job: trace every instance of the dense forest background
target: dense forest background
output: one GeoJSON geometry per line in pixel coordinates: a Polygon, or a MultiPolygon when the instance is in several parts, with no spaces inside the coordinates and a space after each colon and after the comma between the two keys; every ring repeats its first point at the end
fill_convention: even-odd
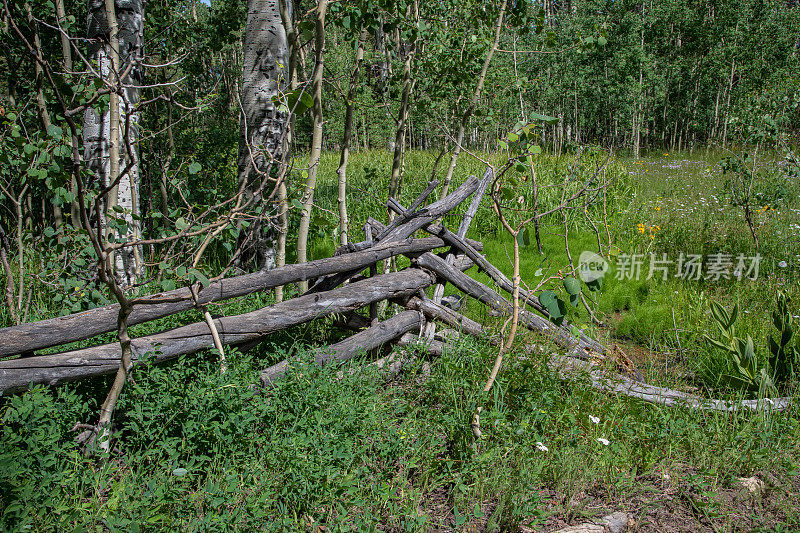
{"type": "MultiPolygon", "coordinates": [[[[767,116],[784,131],[796,132],[800,122],[798,111],[798,66],[800,13],[794,1],[597,2],[576,0],[571,2],[511,3],[482,92],[465,131],[464,147],[488,151],[519,121],[528,121],[538,113],[558,119],[543,130],[541,143],[556,154],[578,144],[596,144],[615,151],[678,150],[743,142],[743,134],[767,116]]],[[[331,3],[326,29],[323,95],[324,127],[322,141],[325,150],[339,149],[342,140],[345,104],[360,33],[367,32],[362,73],[354,91],[352,150],[394,148],[398,111],[403,92],[404,62],[415,44],[409,72],[413,85],[405,141],[406,147],[438,151],[449,147],[467,107],[492,40],[499,5],[476,2],[420,4],[418,18],[405,16],[412,4],[370,1],[331,3]]],[[[146,2],[141,119],[141,204],[146,214],[175,205],[173,182],[185,180],[188,203],[226,197],[235,186],[245,5],[241,2],[146,2]],[[194,161],[202,165],[203,173],[192,173],[194,161]]],[[[8,2],[7,11],[31,44],[37,35],[42,56],[58,74],[56,81],[74,102],[91,96],[91,84],[78,60],[88,4],[66,2],[61,19],[53,2],[8,2]],[[75,48],[67,68],[58,20],[75,48]]],[[[3,142],[12,143],[10,123],[17,123],[26,139],[46,143],[45,120],[65,130],[51,88],[5,16],[0,94],[5,118],[3,142]]],[[[71,198],[65,170],[52,169],[30,183],[22,209],[40,232],[61,215],[53,214],[71,198]]],[[[301,84],[310,80],[314,58],[313,4],[299,2],[293,10],[298,31],[297,72],[301,84]]],[[[295,153],[307,152],[311,142],[311,113],[300,115],[293,140],[295,153]]],[[[2,167],[7,179],[20,165],[7,159],[2,167]]],[[[5,218],[13,209],[5,191],[3,200],[5,218]]],[[[157,222],[145,222],[151,231],[157,222]]]]}

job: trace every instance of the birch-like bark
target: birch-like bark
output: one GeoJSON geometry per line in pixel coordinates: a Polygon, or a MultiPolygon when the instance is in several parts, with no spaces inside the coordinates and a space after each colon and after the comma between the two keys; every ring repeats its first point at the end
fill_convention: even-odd
{"type": "MultiPolygon", "coordinates": [[[[411,97],[415,82],[411,74],[411,64],[416,52],[416,38],[410,42],[410,47],[405,57],[403,75],[403,87],[400,108],[398,112],[398,118],[389,188],[389,197],[399,198],[402,184],[402,173],[401,173],[405,143],[404,142],[406,133],[411,97]]],[[[419,22],[419,11],[418,4],[416,0],[413,7],[415,20],[419,22]]],[[[387,214],[390,222],[394,216],[392,210],[389,209],[387,214]]]]}
{"type": "MultiPolygon", "coordinates": [[[[126,203],[121,206],[134,238],[138,238],[135,222],[130,215],[138,212],[138,198],[133,198],[138,192],[138,167],[135,160],[135,148],[130,143],[126,147],[127,156],[134,159],[129,166],[129,176],[120,176],[120,147],[122,120],[128,120],[126,131],[134,131],[131,127],[132,117],[127,112],[129,103],[124,92],[121,74],[122,70],[120,28],[115,0],[104,0],[104,11],[108,32],[108,65],[109,71],[106,81],[123,93],[111,92],[109,115],[109,151],[108,178],[111,188],[106,204],[106,219],[118,216],[111,211],[119,203],[126,203]]],[[[101,408],[96,433],[99,440],[99,448],[106,453],[110,451],[111,433],[111,422],[117,401],[132,370],[131,341],[128,332],[128,320],[132,307],[122,290],[122,286],[135,283],[142,264],[135,248],[126,250],[124,255],[119,251],[112,256],[100,257],[104,263],[106,282],[114,293],[120,306],[117,323],[117,336],[120,344],[121,358],[114,382],[101,408]],[[108,279],[112,272],[117,281],[108,279]],[[127,254],[128,265],[123,264],[127,254]]],[[[139,2],[138,20],[139,26],[135,33],[140,37],[136,47],[141,51],[142,33],[143,2],[139,2]]],[[[126,14],[123,10],[120,14],[124,20],[126,14]]],[[[106,237],[101,237],[101,242],[105,241],[106,237]]],[[[138,89],[135,96],[138,100],[138,89]]],[[[126,141],[131,142],[130,136],[126,141]]]]}
{"type": "MultiPolygon", "coordinates": [[[[315,67],[312,78],[313,104],[313,130],[310,160],[307,179],[302,201],[303,205],[298,233],[297,254],[297,263],[304,263],[307,259],[307,242],[320,157],[321,153],[323,126],[322,105],[322,85],[324,62],[324,51],[325,41],[324,26],[328,0],[319,0],[317,8],[315,47],[315,67]]],[[[308,281],[301,281],[298,285],[301,292],[308,290],[308,281]]]]}
{"type": "Polygon", "coordinates": [[[339,246],[346,246],[348,242],[348,216],[346,200],[347,170],[353,126],[353,117],[355,93],[363,60],[365,43],[367,32],[362,30],[358,41],[355,60],[355,65],[351,77],[346,102],[345,123],[340,160],[340,164],[337,170],[338,180],[338,204],[340,220],[339,229],[339,246]]]}
{"type": "MultiPolygon", "coordinates": [[[[126,240],[139,240],[140,234],[137,220],[139,212],[139,187],[140,179],[137,150],[138,127],[139,115],[132,111],[139,99],[139,83],[142,77],[141,61],[143,54],[143,0],[89,0],[89,18],[87,35],[89,39],[89,54],[106,83],[117,90],[112,93],[109,108],[101,112],[89,107],[84,114],[83,137],[86,163],[95,175],[100,187],[105,188],[117,183],[103,201],[102,220],[96,221],[103,234],[103,239],[107,240],[107,218],[111,216],[125,222],[126,232],[115,236],[126,240]],[[106,11],[114,13],[115,17],[109,22],[106,11]],[[121,176],[119,168],[127,168],[127,172],[121,176]],[[121,211],[114,210],[116,205],[121,211]]],[[[135,246],[115,251],[114,264],[115,274],[122,286],[135,284],[143,273],[141,246],[135,246]]]]}
{"type": "MultiPolygon", "coordinates": [[[[292,140],[292,132],[293,122],[290,117],[286,125],[286,132],[284,136],[284,163],[279,174],[278,195],[278,233],[276,247],[276,268],[283,267],[286,263],[286,246],[289,228],[288,221],[288,209],[289,211],[287,182],[289,177],[288,166],[285,162],[288,156],[292,140]]],[[[290,0],[279,0],[279,6],[282,22],[286,32],[288,47],[288,71],[289,89],[293,92],[297,87],[297,70],[296,66],[297,50],[297,34],[293,22],[290,0]]],[[[284,286],[277,286],[275,290],[275,299],[276,303],[284,300],[284,286]]]]}
{"type": "MultiPolygon", "coordinates": [[[[244,194],[243,201],[253,206],[260,205],[264,200],[265,184],[270,174],[276,175],[283,157],[282,140],[289,114],[272,100],[286,84],[286,72],[289,59],[287,37],[283,24],[278,0],[247,0],[247,20],[243,48],[243,80],[241,94],[240,136],[238,160],[238,176],[239,188],[244,194]]],[[[246,259],[255,259],[257,268],[273,268],[275,255],[274,236],[266,223],[250,224],[251,244],[242,256],[246,259]]],[[[275,216],[275,210],[270,206],[262,211],[275,216]]]]}

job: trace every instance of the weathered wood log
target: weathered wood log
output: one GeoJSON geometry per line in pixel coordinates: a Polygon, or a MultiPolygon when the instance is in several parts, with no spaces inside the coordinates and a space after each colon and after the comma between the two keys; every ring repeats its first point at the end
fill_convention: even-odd
{"type": "Polygon", "coordinates": [[[774,410],[778,411],[787,409],[791,403],[791,398],[785,398],[753,400],[741,400],[734,403],[716,399],[707,399],[691,394],[638,382],[618,373],[610,373],[589,362],[572,357],[557,355],[549,359],[548,366],[556,372],[563,380],[574,380],[586,376],[590,385],[597,389],[640,399],[646,402],[673,407],[687,407],[699,410],[726,411],[734,411],[744,409],[756,411],[774,410]]]}
{"type": "MultiPolygon", "coordinates": [[[[366,250],[342,256],[321,259],[297,265],[288,265],[274,269],[218,280],[198,292],[198,304],[202,305],[246,295],[258,291],[343,271],[357,271],[377,262],[398,254],[417,254],[443,246],[443,241],[436,237],[407,241],[378,244],[366,250]]],[[[12,355],[86,339],[96,335],[116,330],[119,306],[115,304],[61,317],[0,329],[0,356],[12,355]]],[[[128,320],[129,326],[164,317],[193,308],[195,304],[189,287],[138,298],[128,320]]]]}
{"type": "MultiPolygon", "coordinates": [[[[388,298],[408,297],[433,283],[430,274],[418,269],[407,269],[402,271],[379,276],[324,293],[312,294],[285,301],[266,308],[241,315],[219,318],[214,321],[224,345],[243,343],[282,329],[335,313],[345,313],[388,298]]],[[[0,394],[26,389],[31,384],[52,384],[115,372],[119,366],[120,348],[118,342],[59,354],[0,361],[0,394]]],[[[135,364],[148,355],[155,361],[160,362],[207,348],[213,347],[213,340],[205,322],[200,322],[157,334],[133,339],[131,345],[135,364]]]]}
{"type": "MultiPolygon", "coordinates": [[[[589,385],[596,389],[640,399],[646,402],[673,407],[686,407],[699,410],[734,411],[743,409],[755,411],[765,411],[770,410],[781,411],[787,409],[791,404],[792,398],[785,398],[754,400],[741,400],[737,402],[728,402],[716,399],[707,399],[694,395],[635,381],[621,374],[607,372],[598,366],[575,357],[563,355],[553,355],[548,361],[548,366],[562,379],[572,381],[587,377],[589,385]]],[[[416,335],[404,334],[397,343],[402,346],[417,345],[432,355],[441,357],[445,344],[437,340],[427,341],[419,339],[416,335]]],[[[535,346],[528,346],[528,351],[534,351],[535,346]]],[[[464,329],[464,333],[473,334],[470,330],[464,329]]]]}
{"type": "MultiPolygon", "coordinates": [[[[385,232],[382,244],[403,240],[413,236],[416,231],[422,227],[428,225],[434,220],[456,207],[473,193],[479,185],[477,178],[472,177],[450,194],[436,202],[424,208],[424,214],[415,217],[390,231],[385,232]]],[[[352,270],[330,275],[320,279],[309,289],[308,293],[330,290],[356,275],[360,269],[352,270]]],[[[366,249],[373,245],[368,241],[351,245],[350,250],[366,249]]],[[[386,229],[385,225],[381,230],[386,229]]]]}
{"type": "Polygon", "coordinates": [[[484,333],[484,328],[478,323],[453,310],[446,307],[429,299],[424,300],[417,297],[412,297],[406,304],[407,308],[422,312],[430,319],[437,319],[442,321],[457,330],[479,337],[483,337],[484,333]]]}
{"type": "Polygon", "coordinates": [[[410,333],[406,333],[399,339],[397,344],[401,346],[414,346],[419,347],[431,355],[436,356],[440,356],[443,354],[445,345],[442,341],[434,339],[423,339],[416,335],[410,333]]]}
{"type": "MultiPolygon", "coordinates": [[[[367,222],[370,226],[374,237],[386,228],[386,227],[383,223],[372,217],[368,217],[367,222]]],[[[445,229],[441,224],[433,223],[422,229],[430,234],[438,235],[440,233],[445,229]]],[[[468,243],[471,247],[478,251],[482,251],[484,246],[481,241],[465,237],[464,241],[468,243]]],[[[390,204],[395,206],[397,209],[402,208],[401,204],[390,204]]]]}
{"type": "Polygon", "coordinates": [[[417,211],[426,198],[435,190],[439,183],[439,180],[433,180],[428,185],[424,191],[416,198],[405,212],[399,214],[383,232],[376,237],[376,241],[381,241],[394,229],[423,211],[417,211]]]}
{"type": "MultiPolygon", "coordinates": [[[[494,176],[492,167],[488,167],[477,189],[472,198],[470,205],[460,223],[456,235],[461,238],[465,238],[472,220],[477,212],[487,187],[494,176]]],[[[440,304],[444,295],[445,282],[439,282],[434,288],[431,300],[436,304],[440,304]]],[[[426,326],[425,336],[430,339],[434,336],[436,328],[436,322],[431,322],[426,326]]],[[[453,265],[457,254],[453,252],[447,254],[444,259],[448,264],[453,265]]]]}
{"type": "MultiPolygon", "coordinates": [[[[431,225],[423,229],[431,234],[439,237],[452,246],[460,250],[471,259],[504,290],[510,294],[513,293],[513,285],[510,279],[484,257],[463,235],[455,233],[440,225],[431,225]]],[[[520,287],[520,299],[535,309],[540,312],[546,312],[539,302],[537,298],[524,289],[520,287]]],[[[403,209],[402,205],[395,202],[389,205],[396,212],[403,209]]]]}
{"type": "Polygon", "coordinates": [[[629,517],[623,512],[616,512],[593,522],[586,522],[581,524],[560,529],[553,533],[622,533],[626,531],[628,527],[629,517]]]}
{"type": "MultiPolygon", "coordinates": [[[[454,233],[440,225],[430,225],[424,228],[428,233],[438,236],[456,248],[460,250],[468,257],[473,260],[478,267],[485,272],[504,290],[510,294],[513,294],[513,284],[503,273],[492,264],[466,239],[462,235],[454,233]]],[[[520,287],[520,300],[545,315],[546,311],[536,297],[520,287]]],[[[580,337],[583,342],[593,346],[595,351],[603,352],[603,347],[581,332],[580,337]]],[[[397,212],[402,211],[404,207],[395,201],[390,201],[389,207],[397,212]]],[[[443,285],[439,284],[435,290],[433,300],[437,300],[437,288],[443,294],[443,285]]],[[[572,335],[567,328],[568,324],[560,326],[565,334],[572,335]]]]}
{"type": "MultiPolygon", "coordinates": [[[[463,292],[489,306],[505,313],[509,313],[513,310],[510,302],[493,290],[456,269],[434,254],[426,253],[418,257],[416,261],[419,266],[430,270],[454,285],[463,292]]],[[[545,318],[525,310],[520,310],[519,318],[521,323],[529,329],[545,334],[559,347],[566,348],[576,355],[585,357],[589,352],[604,353],[605,349],[602,345],[588,338],[577,338],[563,328],[557,326],[545,318]]]]}
{"type": "MultiPolygon", "coordinates": [[[[314,363],[321,366],[331,362],[341,362],[352,358],[362,353],[366,353],[391,341],[414,329],[418,329],[421,324],[420,312],[408,310],[404,311],[385,321],[379,323],[336,344],[317,350],[314,356],[314,363]]],[[[262,371],[261,380],[263,386],[268,387],[276,380],[285,374],[287,368],[290,364],[288,360],[284,360],[262,371]]]]}
{"type": "MultiPolygon", "coordinates": [[[[390,242],[403,240],[413,235],[416,231],[449,212],[460,204],[476,190],[479,184],[478,179],[473,176],[468,179],[458,188],[443,198],[425,207],[404,223],[387,232],[379,242],[390,242]]],[[[337,250],[337,253],[350,253],[369,248],[370,244],[366,241],[358,243],[352,243],[344,249],[337,250]]],[[[405,213],[404,209],[399,213],[405,213]]]]}

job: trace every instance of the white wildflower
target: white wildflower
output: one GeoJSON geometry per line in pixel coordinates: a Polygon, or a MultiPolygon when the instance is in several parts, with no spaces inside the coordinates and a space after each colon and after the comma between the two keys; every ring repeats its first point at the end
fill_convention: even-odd
{"type": "Polygon", "coordinates": [[[548,447],[546,446],[541,442],[537,441],[535,444],[536,447],[539,451],[546,452],[548,451],[548,447]]]}
{"type": "Polygon", "coordinates": [[[605,446],[608,446],[610,443],[610,441],[604,438],[597,438],[597,441],[605,446]]]}
{"type": "Polygon", "coordinates": [[[589,420],[594,424],[598,424],[600,420],[599,417],[594,417],[596,416],[589,415],[589,420]]]}
{"type": "Polygon", "coordinates": [[[786,261],[780,261],[778,264],[779,267],[782,268],[787,268],[788,265],[786,261]]]}

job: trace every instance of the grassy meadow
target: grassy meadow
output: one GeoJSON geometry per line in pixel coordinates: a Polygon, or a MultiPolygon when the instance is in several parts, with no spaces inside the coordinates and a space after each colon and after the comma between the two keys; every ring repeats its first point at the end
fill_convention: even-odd
{"type": "MultiPolygon", "coordinates": [[[[633,531],[800,531],[800,406],[781,413],[714,413],[662,407],[595,391],[582,382],[561,382],[547,369],[545,356],[526,354],[520,347],[538,338],[523,332],[489,395],[481,393],[496,351],[489,343],[467,337],[448,344],[442,357],[430,360],[423,354],[392,383],[368,369],[333,380],[338,369],[310,365],[312,347],[344,336],[326,319],[271,337],[252,350],[227,354],[229,372],[220,375],[213,352],[199,354],[162,366],[138,367],[118,406],[116,451],[107,463],[81,456],[73,426],[94,421],[109,381],[103,379],[55,388],[38,387],[0,403],[0,529],[18,530],[365,531],[547,531],[625,510],[634,520],[633,531]],[[288,375],[268,392],[254,387],[260,369],[288,357],[295,358],[288,375]],[[482,440],[475,443],[468,424],[477,405],[484,405],[482,440]],[[767,487],[753,495],[736,480],[753,475],[767,487]]],[[[680,254],[727,254],[750,257],[757,254],[740,207],[730,205],[726,180],[717,163],[724,153],[699,151],[691,154],[652,153],[638,159],[612,157],[602,172],[615,179],[604,200],[541,222],[543,254],[533,245],[522,248],[522,282],[533,288],[569,264],[563,233],[575,263],[583,250],[602,251],[612,265],[599,292],[585,293],[597,322],[582,308],[568,307],[568,320],[608,346],[617,345],[633,359],[650,382],[708,396],[734,398],[748,395],[723,385],[726,357],[704,340],[703,333],[715,333],[709,302],[740,306],[737,335],[752,335],[758,356],[765,359],[777,289],[793,296],[792,312],[800,318],[800,184],[777,173],[778,159],[763,162],[765,177],[756,184],[755,225],[761,244],[758,276],[724,279],[681,279],[674,274],[680,254]],[[645,254],[640,279],[618,276],[621,257],[645,254]],[[674,261],[666,280],[647,277],[651,253],[674,261]]],[[[351,240],[360,240],[367,217],[383,218],[391,153],[354,152],[349,169],[351,240]]],[[[538,157],[539,207],[556,205],[565,176],[586,177],[597,171],[602,155],[538,157]]],[[[316,224],[311,258],[330,256],[334,248],[337,153],[322,157],[316,201],[330,225],[316,224]]],[[[487,258],[510,276],[511,241],[484,200],[468,236],[482,241],[487,258]]],[[[437,153],[413,152],[406,156],[402,201],[406,206],[430,180],[437,153]]],[[[258,294],[214,307],[213,313],[232,315],[270,303],[271,295],[258,294]]],[[[131,328],[135,336],[203,318],[195,311],[131,328]]],[[[463,154],[456,171],[456,182],[484,172],[484,164],[463,154]]],[[[465,313],[495,329],[501,323],[476,302],[466,301],[465,313]]],[[[59,308],[44,297],[34,299],[32,317],[54,316],[59,308]]],[[[523,205],[531,206],[530,183],[517,175],[523,205]]],[[[549,280],[540,287],[564,293],[559,280],[549,280]]],[[[489,278],[474,269],[468,273],[488,284],[489,278]]],[[[453,228],[459,221],[456,214],[444,222],[453,228]]],[[[785,391],[797,398],[796,382],[785,391]]],[[[363,358],[344,366],[362,368],[363,358]]]]}

